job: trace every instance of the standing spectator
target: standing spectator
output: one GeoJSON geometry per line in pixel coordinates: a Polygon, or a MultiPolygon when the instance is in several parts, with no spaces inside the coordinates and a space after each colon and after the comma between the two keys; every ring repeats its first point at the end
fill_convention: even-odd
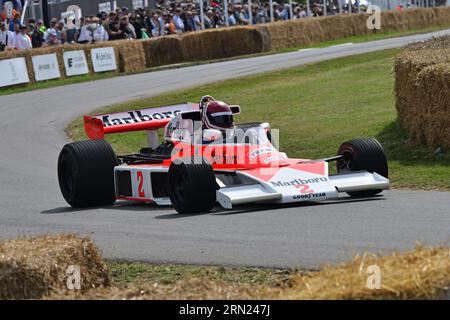
{"type": "Polygon", "coordinates": [[[0,51],[7,51],[14,50],[15,46],[15,34],[9,30],[8,30],[6,22],[1,22],[0,25],[0,51]]]}
{"type": "Polygon", "coordinates": [[[66,25],[66,42],[70,44],[73,44],[78,42],[78,32],[77,28],[75,24],[75,20],[70,20],[72,21],[68,21],[66,25]]]}
{"type": "Polygon", "coordinates": [[[93,31],[92,34],[93,42],[100,42],[107,41],[109,40],[109,36],[104,27],[100,22],[100,20],[98,17],[94,17],[92,21],[92,27],[93,31]]]}
{"type": "Polygon", "coordinates": [[[156,37],[162,35],[160,32],[160,26],[161,28],[160,19],[156,13],[155,12],[152,16],[151,23],[151,35],[152,37],[156,37]]]}
{"type": "Polygon", "coordinates": [[[53,45],[55,41],[54,37],[57,33],[56,30],[57,20],[56,18],[52,18],[50,22],[50,27],[46,32],[44,35],[44,41],[49,45],[53,45]],[[49,41],[49,36],[52,35],[52,39],[50,40],[49,41]]]}
{"type": "Polygon", "coordinates": [[[81,44],[90,43],[92,40],[91,32],[88,30],[88,26],[90,23],[91,22],[89,18],[87,18],[81,20],[81,26],[79,34],[78,41],[81,44]]]}
{"type": "Polygon", "coordinates": [[[194,31],[197,31],[202,29],[202,26],[200,18],[198,14],[197,10],[193,10],[192,13],[192,22],[194,29],[194,31]]]}
{"type": "Polygon", "coordinates": [[[208,10],[205,16],[204,15],[204,20],[205,28],[208,29],[213,28],[213,18],[214,14],[212,10],[208,10]]]}
{"type": "Polygon", "coordinates": [[[166,33],[166,29],[167,25],[166,21],[168,20],[168,16],[167,13],[164,13],[163,15],[158,18],[159,24],[159,28],[160,36],[164,36],[166,33]]]}
{"type": "Polygon", "coordinates": [[[281,12],[281,19],[284,20],[289,20],[290,18],[290,8],[289,4],[285,4],[283,10],[281,12]]]}
{"type": "Polygon", "coordinates": [[[31,39],[33,48],[41,48],[44,42],[44,34],[41,30],[42,24],[43,26],[43,22],[42,20],[38,20],[35,25],[31,33],[31,39]]]}
{"type": "Polygon", "coordinates": [[[177,33],[181,33],[183,32],[185,28],[182,18],[180,16],[181,12],[181,8],[177,8],[174,15],[172,19],[172,22],[175,28],[176,32],[177,33]]]}
{"type": "Polygon", "coordinates": [[[228,11],[228,22],[229,26],[233,26],[237,25],[237,21],[232,8],[229,8],[228,11]]]}
{"type": "Polygon", "coordinates": [[[19,28],[19,32],[16,36],[15,41],[15,46],[17,50],[23,50],[32,49],[32,45],[31,40],[27,34],[27,27],[24,25],[20,25],[19,28]]]}
{"type": "Polygon", "coordinates": [[[142,39],[142,32],[143,24],[141,24],[139,16],[131,15],[129,19],[130,23],[133,27],[135,31],[136,35],[136,39],[142,39]]]}
{"type": "MultiPolygon", "coordinates": [[[[133,26],[129,21],[129,19],[127,15],[125,15],[121,17],[120,27],[119,27],[122,32],[122,39],[135,39],[137,38],[135,30],[133,26]]],[[[124,8],[123,11],[125,11],[124,8]]]]}
{"type": "Polygon", "coordinates": [[[65,25],[64,21],[59,21],[56,26],[55,31],[56,29],[57,39],[57,44],[62,44],[66,43],[67,39],[66,28],[65,30],[65,25]]]}
{"type": "Polygon", "coordinates": [[[123,33],[121,29],[120,31],[120,23],[118,14],[114,12],[111,12],[109,16],[109,36],[110,40],[116,40],[123,39],[123,33]]]}

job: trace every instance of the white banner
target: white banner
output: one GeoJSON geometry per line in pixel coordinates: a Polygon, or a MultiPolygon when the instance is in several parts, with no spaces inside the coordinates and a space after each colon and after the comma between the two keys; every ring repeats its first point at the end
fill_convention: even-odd
{"type": "Polygon", "coordinates": [[[4,60],[0,60],[0,87],[15,85],[25,83],[29,83],[29,78],[25,58],[21,58],[10,59],[4,60]]]}
{"type": "Polygon", "coordinates": [[[109,14],[112,10],[112,7],[110,2],[109,1],[107,2],[99,3],[98,8],[99,6],[99,12],[104,12],[109,14]]]}
{"type": "Polygon", "coordinates": [[[141,9],[139,8],[144,8],[144,1],[142,0],[133,0],[133,1],[132,5],[134,10],[141,9]]]}
{"type": "Polygon", "coordinates": [[[83,50],[79,50],[75,51],[65,51],[63,55],[64,62],[66,74],[68,77],[77,75],[88,74],[89,72],[88,66],[85,54],[83,50]]]}
{"type": "Polygon", "coordinates": [[[51,54],[34,56],[32,58],[33,67],[36,81],[44,81],[46,80],[60,78],[61,76],[57,60],[57,57],[55,53],[51,54]]]}
{"type": "Polygon", "coordinates": [[[112,47],[106,47],[104,48],[97,48],[91,49],[91,54],[94,72],[103,72],[108,71],[117,70],[117,66],[114,48],[112,47]]]}
{"type": "Polygon", "coordinates": [[[7,18],[9,19],[13,18],[13,14],[14,10],[13,7],[14,7],[13,3],[10,1],[4,3],[4,8],[6,15],[7,18]]]}

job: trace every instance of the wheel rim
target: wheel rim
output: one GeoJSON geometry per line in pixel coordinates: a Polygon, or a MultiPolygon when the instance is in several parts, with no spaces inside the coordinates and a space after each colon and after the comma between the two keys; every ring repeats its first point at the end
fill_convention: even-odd
{"type": "Polygon", "coordinates": [[[343,152],[342,154],[343,158],[339,159],[337,162],[337,166],[338,172],[350,172],[352,171],[351,164],[352,157],[350,153],[348,152],[343,152]]]}

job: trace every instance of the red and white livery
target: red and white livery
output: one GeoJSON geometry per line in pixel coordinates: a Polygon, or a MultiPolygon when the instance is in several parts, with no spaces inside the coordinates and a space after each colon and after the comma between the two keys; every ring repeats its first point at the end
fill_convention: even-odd
{"type": "Polygon", "coordinates": [[[272,144],[273,133],[268,123],[234,124],[234,117],[240,113],[240,106],[228,105],[205,95],[198,104],[187,103],[178,105],[85,117],[85,131],[91,140],[72,143],[64,146],[59,158],[58,167],[59,181],[62,193],[67,202],[74,207],[111,205],[118,200],[153,202],[159,205],[173,205],[179,213],[209,212],[218,204],[227,209],[243,204],[264,202],[285,203],[326,200],[336,198],[343,192],[353,197],[372,196],[389,187],[387,160],[381,144],[373,138],[356,139],[342,143],[336,155],[315,160],[289,158],[272,144]],[[121,133],[132,131],[147,131],[148,146],[134,154],[117,156],[104,138],[106,134],[121,133]],[[163,142],[159,141],[158,129],[164,129],[163,142]],[[337,163],[335,173],[331,175],[331,162],[337,163]]]}

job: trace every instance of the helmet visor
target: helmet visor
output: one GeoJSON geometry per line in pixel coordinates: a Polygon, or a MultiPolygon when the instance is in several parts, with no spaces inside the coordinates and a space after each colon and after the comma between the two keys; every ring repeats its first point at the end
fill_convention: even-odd
{"type": "Polygon", "coordinates": [[[212,124],[219,127],[226,128],[231,128],[233,125],[233,115],[214,115],[214,114],[209,116],[209,119],[211,123],[212,124]]]}

